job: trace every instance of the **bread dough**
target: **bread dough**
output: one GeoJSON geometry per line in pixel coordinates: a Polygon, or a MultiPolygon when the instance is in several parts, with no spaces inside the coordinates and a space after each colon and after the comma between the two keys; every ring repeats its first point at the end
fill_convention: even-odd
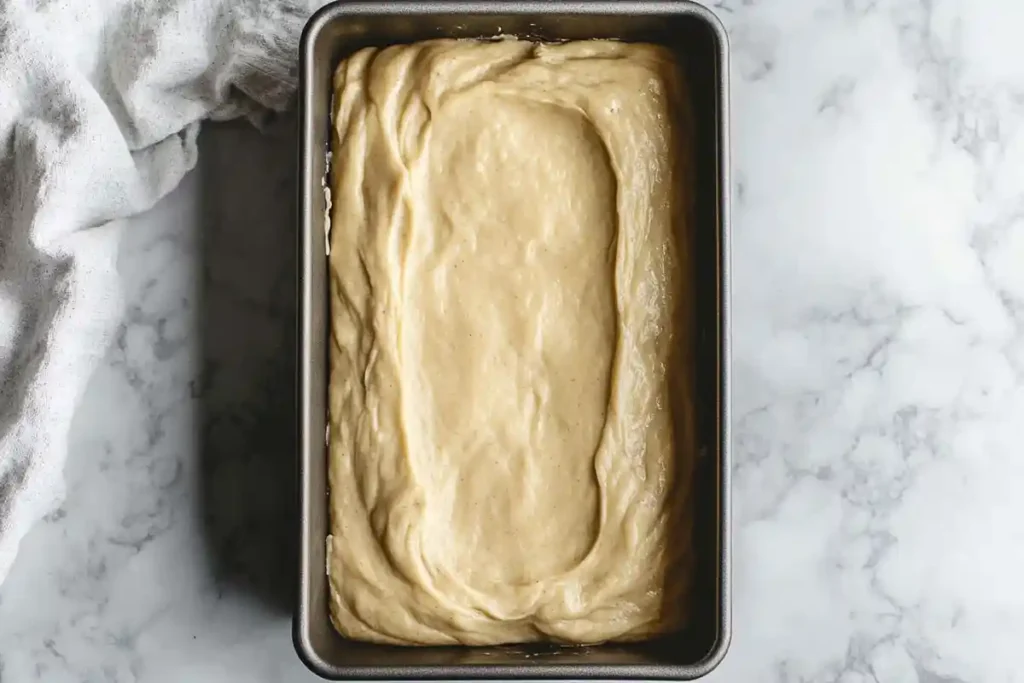
{"type": "Polygon", "coordinates": [[[395,644],[492,644],[546,640],[574,643],[637,639],[678,628],[685,614],[689,529],[684,510],[688,497],[689,405],[684,378],[685,335],[678,328],[686,313],[681,268],[686,192],[678,74],[669,54],[656,46],[600,41],[547,45],[515,40],[490,42],[441,40],[358,52],[339,65],[335,77],[330,254],[331,346],[329,462],[331,525],[328,552],[332,620],[343,636],[395,644]]]}

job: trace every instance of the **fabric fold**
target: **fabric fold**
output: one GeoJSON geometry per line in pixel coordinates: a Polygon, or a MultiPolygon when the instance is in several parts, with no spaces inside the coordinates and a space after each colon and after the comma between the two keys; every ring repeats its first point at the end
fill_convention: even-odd
{"type": "Polygon", "coordinates": [[[34,523],[58,506],[63,496],[63,469],[68,448],[68,429],[88,380],[105,353],[124,310],[115,264],[122,228],[118,220],[146,210],[175,188],[197,161],[196,141],[201,121],[246,116],[255,121],[290,105],[297,78],[297,48],[303,24],[321,0],[142,0],[94,0],[77,3],[11,1],[0,4],[0,414],[0,582],[8,574],[20,541],[34,523]]]}

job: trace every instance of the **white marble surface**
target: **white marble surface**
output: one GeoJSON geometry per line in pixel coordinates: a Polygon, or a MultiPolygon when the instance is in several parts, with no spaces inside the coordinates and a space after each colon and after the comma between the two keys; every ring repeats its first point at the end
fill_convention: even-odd
{"type": "MultiPolygon", "coordinates": [[[[710,681],[937,683],[1024,681],[1024,447],[1024,3],[1012,0],[722,0],[716,4],[733,40],[735,408],[735,625],[732,652],[710,681]]],[[[240,125],[210,128],[203,136],[200,166],[172,196],[128,226],[118,266],[130,304],[121,333],[92,382],[73,427],[67,503],[32,532],[0,594],[0,682],[310,681],[292,651],[289,628],[293,557],[294,258],[292,121],[282,121],[265,137],[240,125]]]]}

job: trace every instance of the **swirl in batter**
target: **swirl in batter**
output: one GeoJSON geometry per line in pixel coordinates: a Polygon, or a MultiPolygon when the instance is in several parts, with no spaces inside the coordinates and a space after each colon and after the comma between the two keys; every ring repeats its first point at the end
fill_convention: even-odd
{"type": "Polygon", "coordinates": [[[637,639],[676,629],[684,620],[688,584],[690,416],[684,328],[688,307],[682,271],[687,192],[681,83],[671,55],[656,46],[595,41],[548,45],[510,39],[492,42],[442,40],[356,52],[337,68],[335,81],[330,268],[331,311],[329,455],[331,526],[328,549],[332,620],[350,638],[394,644],[493,644],[546,640],[578,644],[637,639]]]}

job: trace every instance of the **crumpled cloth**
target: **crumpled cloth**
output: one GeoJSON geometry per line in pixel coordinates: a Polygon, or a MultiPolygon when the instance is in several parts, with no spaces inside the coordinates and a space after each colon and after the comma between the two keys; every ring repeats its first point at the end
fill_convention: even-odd
{"type": "Polygon", "coordinates": [[[8,574],[20,541],[33,523],[57,507],[63,497],[63,474],[70,424],[87,382],[108,347],[123,310],[115,262],[120,233],[119,219],[144,211],[173,189],[197,161],[197,132],[202,119],[260,115],[289,106],[297,77],[297,48],[303,25],[320,0],[0,0],[0,582],[8,574]]]}

